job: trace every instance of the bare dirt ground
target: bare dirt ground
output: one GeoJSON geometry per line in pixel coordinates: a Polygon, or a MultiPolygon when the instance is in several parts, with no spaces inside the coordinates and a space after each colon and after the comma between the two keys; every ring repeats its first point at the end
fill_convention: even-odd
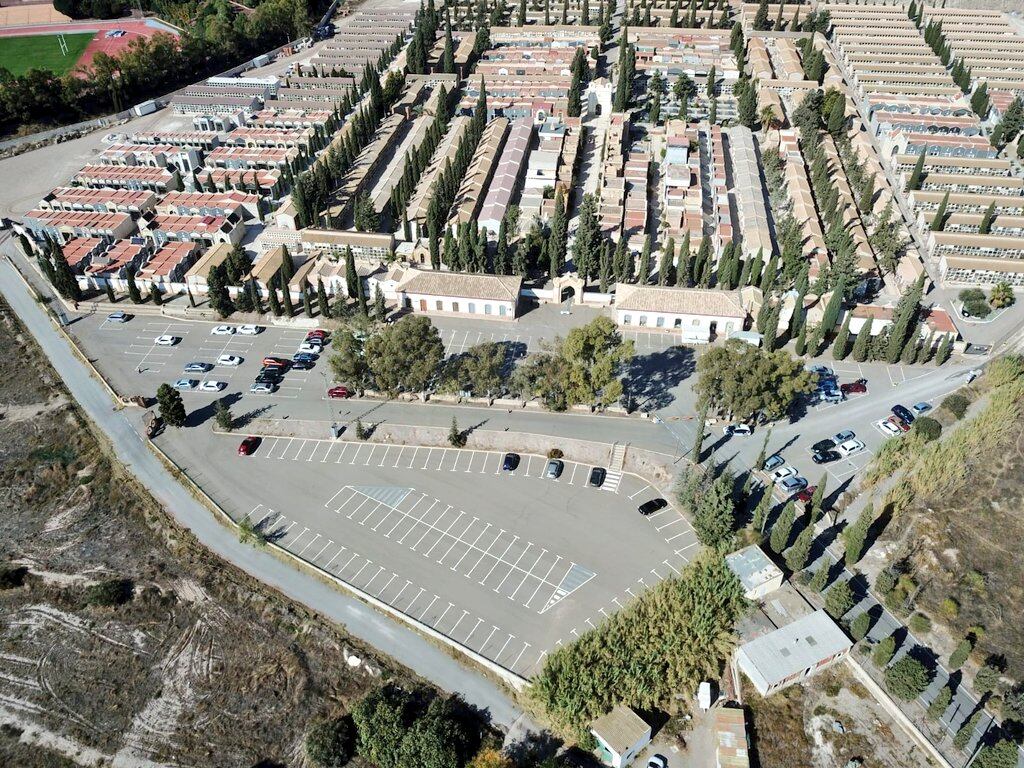
{"type": "Polygon", "coordinates": [[[851,760],[860,759],[867,765],[879,768],[923,768],[930,765],[920,749],[892,720],[844,666],[837,666],[814,677],[805,686],[792,686],[764,699],[747,683],[744,692],[751,738],[760,768],[844,768],[851,760]]]}
{"type": "Polygon", "coordinates": [[[301,737],[307,723],[318,716],[337,711],[384,678],[409,682],[407,674],[374,657],[339,631],[206,554],[186,533],[175,528],[149,497],[114,467],[63,392],[31,340],[23,338],[5,305],[0,307],[0,485],[6,505],[0,547],[0,571],[13,569],[22,585],[0,590],[0,764],[33,767],[72,765],[185,766],[302,765],[301,737]],[[114,579],[128,580],[132,589],[123,605],[103,606],[91,597],[97,586],[114,579]]]}

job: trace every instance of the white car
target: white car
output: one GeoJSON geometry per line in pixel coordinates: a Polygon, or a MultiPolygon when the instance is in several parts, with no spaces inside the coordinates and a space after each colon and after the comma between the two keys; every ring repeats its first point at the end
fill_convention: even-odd
{"type": "Polygon", "coordinates": [[[773,483],[777,485],[788,477],[794,476],[797,474],[797,470],[791,465],[786,465],[774,471],[769,476],[773,483]]]}
{"type": "Polygon", "coordinates": [[[297,352],[300,354],[312,354],[319,355],[322,351],[322,347],[319,345],[307,343],[302,343],[298,348],[297,352]]]}
{"type": "Polygon", "coordinates": [[[903,433],[897,426],[886,419],[876,422],[876,425],[886,436],[899,436],[903,433]]]}
{"type": "Polygon", "coordinates": [[[865,450],[866,446],[861,440],[851,439],[837,445],[836,449],[842,457],[847,458],[860,452],[865,450]]]}
{"type": "Polygon", "coordinates": [[[256,394],[269,394],[274,392],[275,388],[273,384],[265,382],[255,382],[250,388],[250,392],[256,394]]]}
{"type": "Polygon", "coordinates": [[[198,387],[199,391],[208,392],[218,392],[227,387],[227,382],[212,380],[205,380],[198,387]]]}
{"type": "Polygon", "coordinates": [[[161,335],[154,340],[154,344],[161,346],[172,346],[180,342],[181,338],[171,335],[161,335]]]}
{"type": "Polygon", "coordinates": [[[243,362],[243,358],[235,355],[227,354],[223,354],[218,357],[216,364],[222,366],[238,366],[243,362]]]}
{"type": "Polygon", "coordinates": [[[214,327],[211,331],[211,335],[233,335],[236,331],[235,326],[224,325],[220,325],[214,327]]]}
{"type": "Polygon", "coordinates": [[[727,436],[737,435],[738,436],[748,436],[753,434],[753,430],[748,424],[742,423],[732,425],[726,425],[723,429],[723,434],[727,436]]]}
{"type": "Polygon", "coordinates": [[[198,383],[196,380],[183,378],[174,382],[173,387],[179,390],[192,390],[196,388],[198,383]]]}
{"type": "Polygon", "coordinates": [[[263,328],[257,325],[250,325],[248,324],[239,326],[236,333],[243,335],[257,335],[262,332],[263,328]]]}

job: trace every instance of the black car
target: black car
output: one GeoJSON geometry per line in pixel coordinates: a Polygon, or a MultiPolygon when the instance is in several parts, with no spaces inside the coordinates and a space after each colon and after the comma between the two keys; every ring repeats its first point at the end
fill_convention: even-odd
{"type": "Polygon", "coordinates": [[[905,424],[909,425],[913,423],[915,419],[913,415],[908,409],[901,405],[898,404],[893,406],[891,410],[893,414],[903,421],[905,424]]]}
{"type": "Polygon", "coordinates": [[[265,383],[278,384],[282,381],[282,376],[272,370],[262,370],[255,378],[255,382],[260,383],[265,383]]]}
{"type": "Polygon", "coordinates": [[[515,453],[507,453],[504,458],[502,467],[503,471],[514,471],[519,466],[520,460],[520,456],[515,453]]]}
{"type": "Polygon", "coordinates": [[[812,446],[812,451],[815,453],[821,453],[826,452],[834,448],[836,445],[835,441],[831,439],[825,439],[820,441],[819,441],[812,446]]]}
{"type": "Polygon", "coordinates": [[[297,360],[292,362],[292,369],[297,370],[307,370],[315,368],[315,362],[311,360],[297,360]]]}
{"type": "Polygon", "coordinates": [[[663,509],[668,506],[668,502],[662,498],[656,498],[639,505],[638,510],[641,515],[647,516],[663,509]]]}
{"type": "Polygon", "coordinates": [[[825,450],[821,451],[816,451],[812,456],[813,462],[817,464],[824,464],[833,462],[841,458],[838,452],[834,450],[825,450]]]}
{"type": "Polygon", "coordinates": [[[607,475],[607,471],[602,467],[593,467],[590,472],[588,480],[588,484],[592,487],[599,488],[603,485],[607,475]]]}

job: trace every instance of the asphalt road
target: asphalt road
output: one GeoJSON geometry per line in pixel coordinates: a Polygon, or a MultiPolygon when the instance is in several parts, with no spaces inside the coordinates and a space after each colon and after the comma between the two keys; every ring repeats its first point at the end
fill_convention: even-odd
{"type": "Polygon", "coordinates": [[[466,668],[417,633],[385,617],[364,604],[333,589],[317,579],[299,571],[262,550],[243,544],[169,474],[166,468],[144,444],[127,412],[114,409],[109,394],[91,375],[54,328],[47,316],[27,291],[19,276],[7,261],[0,262],[0,289],[19,318],[34,336],[74,398],[112,443],[116,456],[177,522],[190,530],[212,552],[295,601],[302,603],[329,619],[345,626],[347,631],[446,690],[460,693],[467,701],[489,712],[494,722],[503,726],[522,725],[525,718],[505,692],[491,681],[466,668]]]}

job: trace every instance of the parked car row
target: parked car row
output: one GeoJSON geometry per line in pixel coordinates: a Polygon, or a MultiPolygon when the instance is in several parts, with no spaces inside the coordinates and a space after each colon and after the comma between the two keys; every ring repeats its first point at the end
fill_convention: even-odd
{"type": "Polygon", "coordinates": [[[892,415],[875,423],[876,427],[885,435],[891,437],[899,436],[909,431],[916,418],[931,410],[932,406],[926,402],[918,402],[909,409],[899,403],[891,408],[892,415]]]}
{"type": "Polygon", "coordinates": [[[810,365],[807,370],[818,375],[818,383],[814,396],[817,401],[836,404],[844,401],[850,394],[866,394],[868,381],[864,377],[839,385],[837,377],[833,370],[823,365],[810,365]]]}

